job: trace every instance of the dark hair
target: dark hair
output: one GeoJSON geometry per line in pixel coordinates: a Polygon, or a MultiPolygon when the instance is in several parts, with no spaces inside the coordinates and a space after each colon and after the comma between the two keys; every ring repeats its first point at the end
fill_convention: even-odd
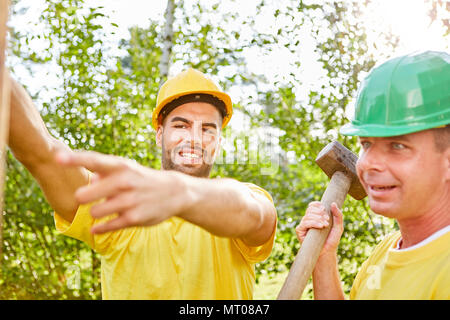
{"type": "Polygon", "coordinates": [[[449,147],[450,147],[450,124],[445,125],[447,126],[432,129],[434,134],[435,146],[439,152],[443,152],[444,151],[449,147]]]}
{"type": "Polygon", "coordinates": [[[186,103],[193,102],[205,102],[210,104],[216,107],[222,116],[222,121],[227,115],[225,103],[221,100],[214,96],[209,94],[199,93],[185,95],[173,100],[164,106],[160,112],[158,118],[159,122],[162,123],[169,113],[179,106],[186,103]]]}

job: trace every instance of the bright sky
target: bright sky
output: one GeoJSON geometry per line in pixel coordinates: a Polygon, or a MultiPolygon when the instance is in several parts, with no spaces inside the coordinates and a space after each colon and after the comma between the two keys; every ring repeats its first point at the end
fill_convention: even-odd
{"type": "MultiPolygon", "coordinates": [[[[427,14],[427,8],[424,0],[373,0],[363,11],[363,20],[366,26],[368,42],[373,44],[371,49],[375,54],[382,61],[391,56],[413,51],[426,49],[449,50],[450,38],[443,38],[443,31],[442,24],[438,23],[430,24],[430,19],[427,14]],[[399,37],[399,45],[394,53],[386,51],[381,42],[382,34],[389,30],[399,37]]],[[[262,54],[253,49],[248,51],[249,57],[247,67],[257,73],[263,71],[267,78],[273,79],[292,72],[292,61],[299,58],[308,63],[304,63],[296,70],[302,80],[300,92],[306,92],[315,86],[324,75],[320,65],[315,61],[317,57],[314,51],[314,39],[306,32],[302,37],[302,45],[295,57],[287,50],[274,51],[268,54],[262,54]]],[[[85,3],[95,6],[99,5],[104,6],[106,12],[119,27],[116,31],[116,40],[128,37],[128,28],[134,25],[145,27],[149,25],[149,19],[162,20],[167,1],[163,0],[90,0],[85,3]]],[[[36,27],[29,22],[38,21],[40,9],[44,0],[22,0],[18,3],[31,9],[26,14],[12,22],[17,27],[23,31],[30,30],[36,32],[36,27]]],[[[232,3],[221,1],[222,10],[235,10],[235,6],[239,6],[239,12],[244,15],[253,12],[255,6],[260,0],[233,1],[232,3]]],[[[256,22],[261,30],[268,31],[276,22],[273,17],[272,11],[270,7],[260,16],[255,17],[256,22]]],[[[240,88],[234,88],[230,93],[234,101],[239,100],[240,88]]],[[[271,6],[281,6],[284,2],[273,0],[265,1],[271,6]]],[[[179,66],[174,65],[171,70],[171,74],[177,73],[179,66]]]]}
{"type": "MultiPolygon", "coordinates": [[[[430,25],[430,20],[427,14],[427,8],[424,0],[372,0],[363,13],[363,19],[366,23],[369,42],[377,43],[381,33],[390,30],[394,34],[399,36],[400,42],[395,54],[428,48],[443,50],[449,50],[449,38],[445,39],[442,36],[442,26],[436,23],[430,25]]],[[[150,19],[163,19],[167,0],[88,0],[87,4],[104,6],[112,21],[116,22],[119,27],[117,38],[128,37],[128,27],[134,25],[147,26],[150,19]]],[[[262,56],[249,60],[249,67],[256,69],[260,68],[261,64],[265,65],[266,72],[273,73],[287,72],[292,69],[289,63],[289,56],[285,51],[275,52],[276,57],[272,56],[266,57],[262,56]]],[[[44,0],[23,0],[18,3],[31,8],[19,21],[13,23],[22,28],[32,28],[28,22],[37,20],[44,0]]],[[[244,1],[238,1],[228,6],[235,7],[238,3],[240,13],[250,12],[260,0],[248,0],[244,1]]],[[[256,21],[261,21],[259,28],[270,27],[270,15],[262,17],[255,17],[256,21]]],[[[314,72],[309,64],[307,70],[310,75],[314,72]]],[[[377,46],[381,56],[384,47],[377,46]]],[[[446,17],[450,18],[450,11],[446,17]]],[[[277,1],[271,3],[277,5],[277,1]]],[[[308,55],[312,53],[304,52],[308,55]]]]}
{"type": "MultiPolygon", "coordinates": [[[[444,31],[442,23],[431,23],[424,0],[372,0],[370,4],[362,10],[362,19],[366,29],[370,52],[381,62],[390,57],[417,50],[431,49],[449,51],[450,37],[443,38],[444,31]],[[383,46],[383,34],[389,31],[400,39],[394,53],[383,46]]],[[[326,75],[317,59],[315,51],[315,40],[305,24],[296,34],[302,41],[297,52],[293,53],[281,46],[281,49],[263,53],[256,48],[252,48],[246,51],[248,69],[256,74],[261,73],[273,81],[282,79],[294,71],[297,75],[291,82],[294,86],[298,99],[305,100],[310,90],[319,90],[326,75]],[[293,66],[293,61],[301,61],[300,67],[293,66]]],[[[115,38],[111,39],[112,43],[129,36],[128,28],[135,25],[146,28],[149,24],[149,19],[163,21],[167,0],[90,0],[85,3],[94,6],[104,6],[105,12],[118,27],[115,31],[115,38]]],[[[277,7],[285,6],[285,2],[278,0],[265,0],[266,6],[260,15],[255,16],[255,6],[261,0],[231,1],[224,0],[220,2],[222,10],[235,12],[237,8],[241,16],[253,18],[256,26],[260,32],[272,32],[280,27],[277,23],[284,23],[275,19],[273,13],[277,7]]],[[[48,67],[34,70],[33,79],[30,79],[29,73],[17,60],[15,65],[13,56],[9,62],[16,66],[15,72],[32,93],[38,92],[45,101],[57,91],[43,90],[45,85],[57,88],[60,81],[56,73],[48,67]]],[[[20,0],[19,5],[30,8],[25,15],[17,16],[10,23],[23,32],[39,33],[39,26],[35,25],[39,18],[45,0],[20,0]]],[[[261,141],[267,141],[267,134],[272,146],[278,146],[277,137],[281,133],[275,129],[269,131],[265,129],[249,134],[257,140],[249,148],[260,148],[261,141]]],[[[249,122],[242,113],[235,112],[229,126],[234,127],[233,133],[246,132],[249,122]]],[[[248,89],[234,86],[228,92],[234,102],[240,102],[248,93],[248,89]]],[[[29,45],[35,52],[44,49],[46,45],[36,41],[29,45]]],[[[170,70],[170,75],[181,71],[182,66],[175,63],[170,70]]],[[[345,116],[351,119],[353,111],[351,102],[345,116]]],[[[114,55],[115,44],[105,54],[114,55]]],[[[245,32],[237,25],[242,37],[245,37],[245,32]]],[[[211,5],[211,0],[203,0],[205,4],[211,5]]],[[[270,151],[265,154],[279,154],[270,151]]],[[[450,19],[450,11],[446,18],[450,19]]],[[[303,0],[307,4],[311,1],[303,0]]],[[[110,30],[104,30],[108,34],[110,30]]],[[[226,144],[222,148],[227,149],[226,144]]]]}
{"type": "MultiPolygon", "coordinates": [[[[391,29],[392,33],[399,36],[400,40],[399,46],[397,50],[398,54],[414,50],[420,50],[426,48],[433,48],[441,50],[449,50],[449,37],[446,41],[442,36],[443,32],[442,25],[435,23],[430,26],[430,19],[427,13],[427,8],[426,1],[420,0],[372,0],[370,4],[366,7],[363,13],[363,18],[369,30],[373,29],[369,35],[369,41],[375,41],[381,32],[391,29]]],[[[121,0],[89,0],[94,4],[98,3],[104,5],[107,10],[111,12],[111,18],[118,23],[121,30],[121,35],[126,35],[128,26],[137,25],[143,26],[148,25],[148,19],[162,19],[166,4],[166,0],[129,0],[125,1],[121,0]]],[[[239,1],[240,12],[250,11],[260,0],[248,0],[246,1],[239,1]]],[[[264,17],[261,22],[267,24],[267,17],[264,17]]],[[[446,18],[450,18],[450,13],[449,11],[446,18]]]]}
{"type": "MultiPolygon", "coordinates": [[[[390,57],[417,50],[431,49],[438,50],[449,50],[450,38],[444,39],[443,34],[442,24],[438,23],[430,24],[430,19],[427,13],[427,8],[424,0],[374,0],[365,8],[362,20],[366,22],[368,41],[375,44],[372,48],[376,55],[380,56],[380,61],[390,57]],[[387,54],[382,44],[380,44],[381,34],[389,30],[400,39],[398,45],[394,53],[387,54]]],[[[127,37],[127,27],[134,25],[147,26],[149,18],[162,20],[167,0],[154,0],[150,1],[142,0],[89,0],[93,3],[100,3],[110,10],[111,18],[118,23],[120,29],[118,36],[127,37]]],[[[252,71],[258,72],[263,69],[265,74],[270,80],[281,74],[289,74],[292,70],[292,62],[295,57],[286,49],[282,50],[276,51],[263,55],[251,50],[247,51],[250,57],[247,67],[252,71]]],[[[317,56],[314,50],[314,39],[305,31],[302,43],[302,47],[298,54],[302,56],[302,61],[309,61],[301,66],[299,72],[303,80],[301,92],[306,92],[304,85],[317,83],[324,74],[319,64],[315,62],[317,56]]],[[[247,0],[245,1],[237,1],[228,5],[231,11],[238,4],[241,15],[251,14],[255,6],[261,0],[247,0]]],[[[255,17],[260,29],[266,31],[276,22],[270,9],[260,17],[255,17]]],[[[282,5],[281,1],[265,1],[273,6],[282,5]]],[[[239,88],[229,93],[236,96],[240,95],[239,88]]],[[[177,66],[173,66],[171,73],[178,73],[177,66]]],[[[446,17],[450,18],[450,11],[446,17]]]]}
{"type": "MultiPolygon", "coordinates": [[[[385,0],[381,1],[375,1],[367,7],[364,18],[368,25],[379,30],[386,30],[391,29],[393,34],[398,35],[400,39],[399,45],[396,51],[399,54],[415,50],[422,50],[427,48],[438,50],[448,50],[450,45],[450,38],[444,39],[443,34],[443,27],[441,23],[434,23],[430,25],[430,19],[427,13],[428,8],[425,2],[430,2],[432,1],[410,0],[385,0]]],[[[369,36],[369,41],[373,41],[376,36],[376,32],[372,32],[369,36]]],[[[450,12],[447,12],[446,18],[450,20],[450,12]]]]}

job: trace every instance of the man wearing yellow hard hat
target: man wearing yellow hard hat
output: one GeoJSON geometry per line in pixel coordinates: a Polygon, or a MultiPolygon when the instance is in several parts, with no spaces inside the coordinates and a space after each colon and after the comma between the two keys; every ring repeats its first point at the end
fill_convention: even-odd
{"type": "Polygon", "coordinates": [[[161,87],[152,119],[158,145],[162,147],[162,171],[146,168],[130,160],[92,152],[73,152],[65,145],[51,136],[28,95],[21,86],[13,82],[11,100],[10,147],[17,159],[23,163],[39,183],[53,209],[57,229],[64,234],[85,242],[101,255],[102,299],[252,299],[255,280],[254,264],[267,258],[272,249],[276,227],[276,211],[270,195],[259,186],[230,179],[207,179],[220,145],[221,132],[232,116],[232,105],[230,97],[219,89],[211,80],[199,71],[188,69],[168,81],[161,87]]]}

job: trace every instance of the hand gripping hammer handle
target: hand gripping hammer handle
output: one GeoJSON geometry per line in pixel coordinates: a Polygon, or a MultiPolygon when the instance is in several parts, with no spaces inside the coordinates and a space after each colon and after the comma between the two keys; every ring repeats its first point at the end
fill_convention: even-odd
{"type": "Polygon", "coordinates": [[[319,229],[311,228],[308,232],[301,246],[291,267],[287,278],[278,296],[277,300],[296,300],[300,299],[317,261],[320,253],[332,226],[331,204],[335,202],[339,209],[341,208],[351,184],[351,177],[340,171],[336,171],[333,175],[329,184],[322,197],[321,202],[330,218],[330,224],[325,228],[319,229]]]}

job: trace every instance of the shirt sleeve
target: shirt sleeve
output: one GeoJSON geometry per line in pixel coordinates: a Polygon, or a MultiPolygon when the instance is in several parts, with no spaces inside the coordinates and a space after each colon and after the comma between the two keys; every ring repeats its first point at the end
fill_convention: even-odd
{"type": "Polygon", "coordinates": [[[353,283],[350,291],[349,298],[351,300],[355,300],[361,284],[362,276],[362,275],[366,273],[366,270],[369,263],[369,260],[366,260],[362,265],[360,270],[357,274],[353,283]]]}
{"type": "Polygon", "coordinates": [[[398,231],[385,237],[380,243],[376,245],[369,257],[363,262],[360,269],[355,278],[350,291],[349,298],[350,300],[354,300],[358,299],[358,296],[361,286],[370,274],[370,272],[368,275],[369,267],[375,265],[374,261],[375,262],[378,258],[375,257],[379,254],[381,249],[395,237],[398,237],[398,231]]]}
{"type": "Polygon", "coordinates": [[[113,240],[119,231],[115,231],[102,234],[92,234],[89,230],[96,224],[104,223],[112,218],[116,215],[112,215],[102,219],[95,219],[90,215],[90,210],[94,203],[84,205],[80,205],[72,222],[67,221],[56,212],[54,214],[55,225],[57,230],[64,235],[80,240],[84,242],[97,252],[101,254],[105,254],[111,246],[113,240]]]}
{"type": "MultiPolygon", "coordinates": [[[[260,262],[266,259],[270,256],[273,246],[275,238],[277,221],[276,220],[274,229],[270,238],[263,244],[259,246],[250,246],[246,244],[239,238],[233,240],[233,241],[243,256],[251,263],[255,263],[260,262]]],[[[257,193],[262,195],[269,199],[273,204],[273,200],[271,196],[267,191],[260,187],[250,183],[243,183],[250,188],[251,192],[257,193]]]]}
{"type": "MultiPolygon", "coordinates": [[[[117,214],[108,216],[100,219],[95,219],[91,216],[90,211],[92,206],[104,200],[82,205],[79,206],[72,222],[66,220],[56,212],[54,214],[55,228],[62,234],[82,241],[89,245],[93,249],[100,254],[104,254],[108,252],[108,249],[112,247],[112,241],[121,233],[120,229],[119,231],[108,232],[103,234],[92,234],[90,230],[94,225],[104,223],[118,216],[117,214]]],[[[90,177],[89,182],[90,184],[90,177]]]]}
{"type": "Polygon", "coordinates": [[[437,278],[438,279],[437,283],[437,287],[435,292],[431,299],[438,300],[450,300],[450,274],[448,265],[447,263],[447,268],[444,269],[437,278]]]}

